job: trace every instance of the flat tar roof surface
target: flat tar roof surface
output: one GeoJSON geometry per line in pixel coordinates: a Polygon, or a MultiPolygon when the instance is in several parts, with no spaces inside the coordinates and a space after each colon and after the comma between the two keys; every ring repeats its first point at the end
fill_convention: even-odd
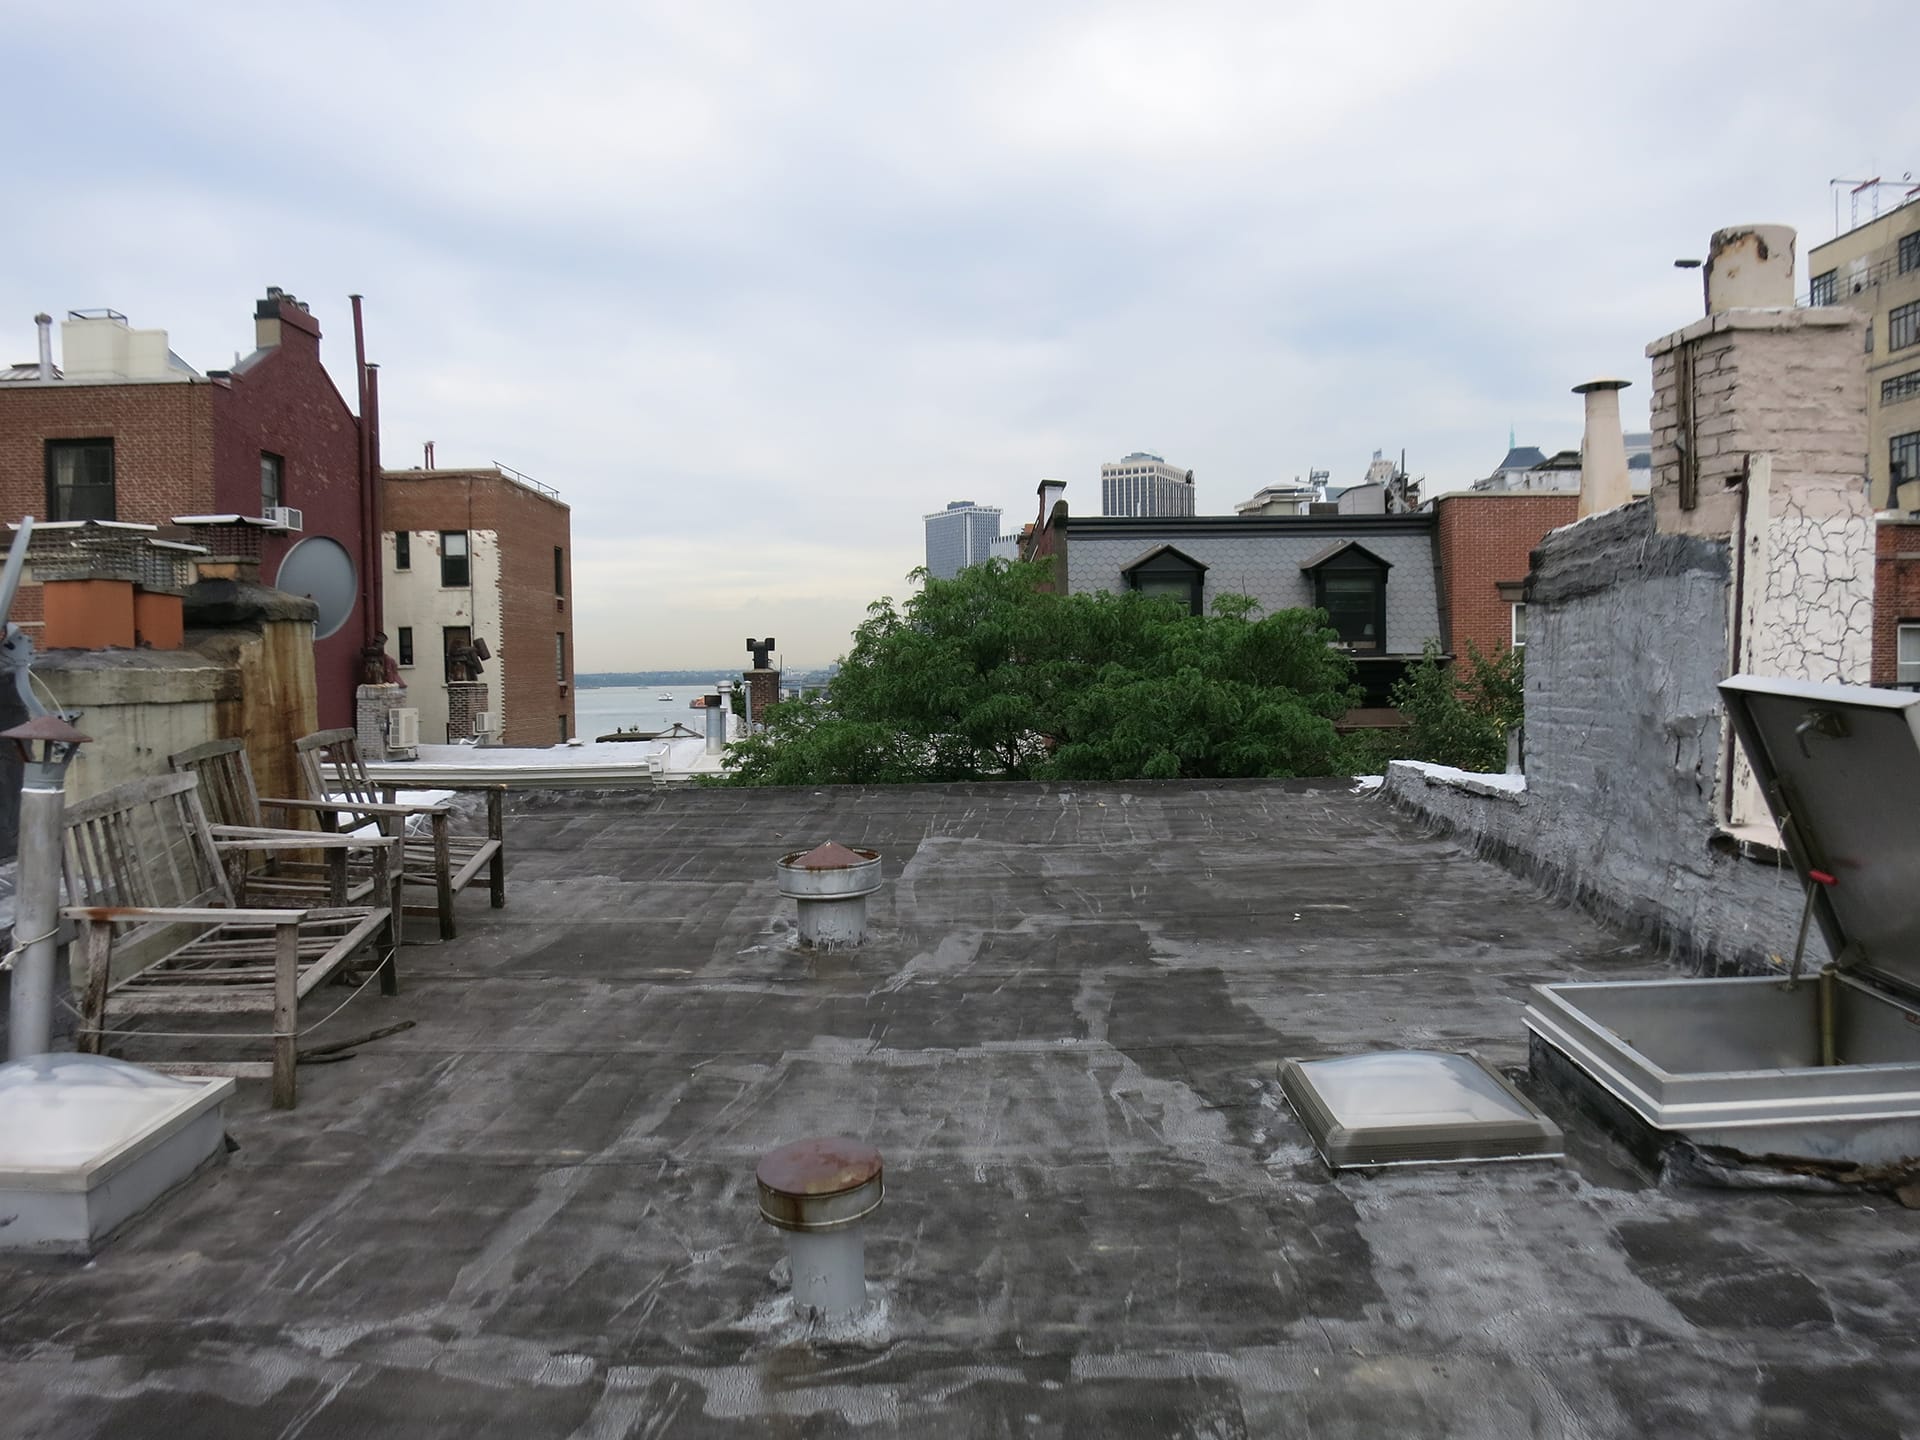
{"type": "Polygon", "coordinates": [[[1505,1067],[1523,1063],[1528,984],[1663,973],[1658,959],[1336,782],[1108,787],[1001,786],[523,796],[513,807],[508,909],[463,895],[459,941],[404,950],[398,998],[368,991],[326,1029],[347,1036],[398,1018],[419,1023],[340,1064],[303,1067],[298,1111],[267,1111],[263,1083],[245,1082],[231,1122],[241,1150],[130,1227],[93,1261],[0,1260],[0,1432],[28,1436],[469,1437],[893,1434],[1084,1436],[1891,1436],[1920,1434],[1920,1217],[1883,1198],[1661,1188],[1573,1117],[1568,1161],[1329,1175],[1278,1093],[1277,1062],[1362,1048],[1473,1047],[1505,1067]],[[780,1237],[756,1217],[754,1162],[782,1142],[838,1131],[872,1142],[885,1157],[887,1196],[868,1233],[874,1312],[834,1332],[808,1335],[787,1307],[780,1237]],[[833,956],[797,952],[773,875],[779,854],[829,839],[884,852],[871,944],[833,956]]]}

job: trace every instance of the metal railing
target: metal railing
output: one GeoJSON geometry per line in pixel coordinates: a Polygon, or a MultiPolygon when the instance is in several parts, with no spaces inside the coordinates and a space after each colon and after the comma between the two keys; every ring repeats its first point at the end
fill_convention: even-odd
{"type": "Polygon", "coordinates": [[[1899,265],[1899,255],[1895,253],[1884,260],[1857,272],[1841,267],[1831,272],[1832,282],[1830,289],[1817,302],[1814,297],[1816,287],[1810,283],[1809,289],[1797,298],[1797,305],[1804,308],[1816,305],[1845,306],[1868,290],[1904,273],[1920,275],[1920,268],[1910,264],[1903,272],[1899,265]]]}
{"type": "Polygon", "coordinates": [[[549,498],[558,500],[560,492],[496,460],[492,462],[496,470],[505,477],[549,498]]]}

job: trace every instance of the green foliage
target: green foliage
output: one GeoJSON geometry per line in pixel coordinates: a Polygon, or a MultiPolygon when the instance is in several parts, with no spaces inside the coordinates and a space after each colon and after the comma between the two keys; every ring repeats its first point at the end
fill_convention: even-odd
{"type": "Polygon", "coordinates": [[[1052,574],[1049,564],[994,562],[968,568],[952,581],[929,580],[901,606],[886,598],[871,605],[851,651],[823,695],[770,708],[766,730],[729,750],[729,783],[754,785],[1029,779],[1081,780],[1324,774],[1339,771],[1345,752],[1332,724],[1355,700],[1351,661],[1327,643],[1334,637],[1318,611],[1285,611],[1263,618],[1247,596],[1222,597],[1211,616],[1195,617],[1176,600],[1139,594],[1056,595],[1037,588],[1052,574]]]}
{"type": "Polygon", "coordinates": [[[1376,764],[1387,758],[1404,758],[1435,762],[1478,773],[1505,770],[1508,734],[1524,717],[1523,650],[1502,649],[1489,659],[1469,641],[1465,668],[1441,664],[1437,644],[1429,640],[1422,661],[1410,667],[1391,692],[1391,702],[1411,724],[1408,730],[1392,732],[1393,740],[1374,742],[1391,748],[1393,754],[1373,757],[1376,764]]]}

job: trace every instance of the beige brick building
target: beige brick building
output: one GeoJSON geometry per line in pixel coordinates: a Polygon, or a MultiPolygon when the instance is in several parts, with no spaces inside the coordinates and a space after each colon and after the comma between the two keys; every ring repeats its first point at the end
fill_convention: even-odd
{"type": "Polygon", "coordinates": [[[1920,488],[1901,500],[1890,493],[1896,466],[1905,482],[1920,481],[1920,200],[1915,200],[1811,250],[1809,257],[1809,304],[1848,306],[1869,317],[1864,339],[1869,436],[1868,467],[1874,508],[1920,508],[1920,488]]]}

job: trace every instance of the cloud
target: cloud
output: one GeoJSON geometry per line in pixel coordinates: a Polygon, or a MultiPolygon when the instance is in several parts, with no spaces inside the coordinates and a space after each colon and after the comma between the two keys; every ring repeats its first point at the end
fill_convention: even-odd
{"type": "MultiPolygon", "coordinates": [[[[1486,473],[1515,429],[1549,450],[1579,441],[1578,381],[1607,372],[1628,377],[1627,421],[1645,415],[1645,343],[1697,313],[1698,279],[1670,269],[1717,225],[1767,218],[1800,225],[1804,249],[1831,232],[1827,177],[1905,163],[1920,107],[1910,87],[1868,82],[1848,48],[1808,43],[1804,9],[1761,2],[1738,16],[1674,5],[1011,4],[348,4],[206,4],[178,13],[136,4],[9,8],[14,114],[44,117],[0,184],[13,225],[0,285],[0,330],[30,355],[33,311],[112,303],[208,368],[249,344],[251,301],[270,282],[313,303],[336,377],[351,394],[346,293],[365,292],[390,463],[409,464],[429,438],[445,464],[504,461],[558,488],[575,512],[578,652],[588,668],[732,664],[745,634],[774,631],[794,664],[833,658],[866,606],[921,558],[921,515],[962,496],[1005,508],[1009,530],[1029,516],[1041,475],[1067,479],[1069,502],[1094,503],[1099,461],[1144,446],[1193,468],[1209,512],[1317,465],[1351,481],[1380,447],[1443,486],[1486,473]]],[[[1877,3],[1823,14],[1817,33],[1869,35],[1890,56],[1920,43],[1912,7],[1877,3]]]]}

